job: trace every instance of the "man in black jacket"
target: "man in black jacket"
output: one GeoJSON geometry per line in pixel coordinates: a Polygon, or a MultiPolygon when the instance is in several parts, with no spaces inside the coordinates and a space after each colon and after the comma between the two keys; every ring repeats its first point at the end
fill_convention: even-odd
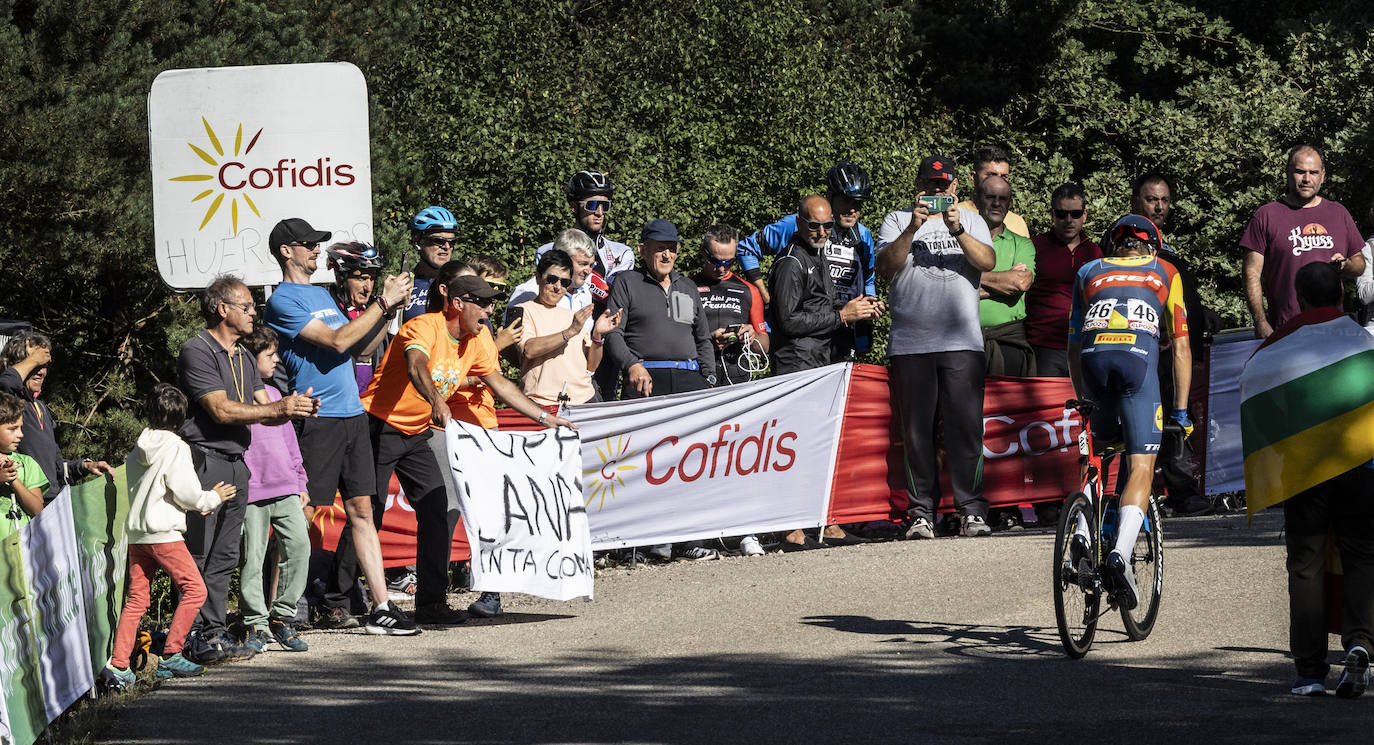
{"type": "Polygon", "coordinates": [[[811,195],[803,198],[796,217],[797,230],[789,244],[780,252],[769,273],[771,325],[773,330],[772,365],[775,373],[780,374],[815,368],[845,359],[853,344],[852,324],[857,321],[876,318],[883,313],[883,304],[876,298],[864,294],[840,306],[823,252],[835,226],[829,202],[821,195],[811,195]]]}

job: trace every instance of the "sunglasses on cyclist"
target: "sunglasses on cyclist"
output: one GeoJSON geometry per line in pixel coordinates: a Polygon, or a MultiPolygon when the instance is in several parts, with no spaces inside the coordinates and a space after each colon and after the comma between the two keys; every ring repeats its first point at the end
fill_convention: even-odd
{"type": "Polygon", "coordinates": [[[720,260],[709,258],[707,260],[710,265],[718,269],[729,267],[735,262],[735,257],[720,260]]]}
{"type": "Polygon", "coordinates": [[[604,212],[608,212],[611,206],[611,200],[603,198],[591,198],[578,202],[579,207],[588,213],[604,212]]]}
{"type": "Polygon", "coordinates": [[[456,245],[456,238],[445,238],[430,236],[428,236],[421,239],[421,244],[430,247],[435,247],[443,245],[447,245],[452,246],[456,245]]]}
{"type": "Polygon", "coordinates": [[[542,279],[543,283],[551,285],[555,284],[559,284],[565,289],[571,287],[573,280],[569,277],[559,277],[550,273],[545,275],[542,279]]]}
{"type": "Polygon", "coordinates": [[[803,219],[803,222],[809,231],[816,232],[823,229],[828,232],[833,231],[835,224],[835,220],[822,221],[815,221],[803,219]]]}
{"type": "Polygon", "coordinates": [[[1080,209],[1069,210],[1059,209],[1053,209],[1052,212],[1057,219],[1079,219],[1085,214],[1085,210],[1080,208],[1080,209]]]}

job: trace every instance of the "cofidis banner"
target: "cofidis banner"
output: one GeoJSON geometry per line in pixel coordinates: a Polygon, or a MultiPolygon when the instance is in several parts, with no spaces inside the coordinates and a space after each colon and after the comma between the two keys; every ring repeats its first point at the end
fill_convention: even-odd
{"type": "Polygon", "coordinates": [[[579,425],[582,442],[583,489],[595,550],[667,543],[825,525],[832,473],[851,366],[841,364],[728,387],[653,398],[569,407],[568,417],[579,425]]]}
{"type": "MultiPolygon", "coordinates": [[[[149,138],[153,191],[155,258],[162,280],[178,291],[205,287],[218,273],[234,273],[252,286],[277,284],[282,276],[267,240],[271,229],[281,218],[300,217],[319,230],[332,231],[334,241],[373,241],[367,91],[361,71],[349,63],[304,64],[170,70],[155,78],[149,96],[149,138]]],[[[333,278],[322,260],[313,278],[320,283],[333,278]]]]}

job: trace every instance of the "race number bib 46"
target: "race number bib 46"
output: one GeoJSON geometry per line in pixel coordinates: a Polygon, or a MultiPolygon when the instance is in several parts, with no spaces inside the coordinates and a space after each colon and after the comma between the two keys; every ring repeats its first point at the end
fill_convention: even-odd
{"type": "Polygon", "coordinates": [[[1115,300],[1098,300],[1091,305],[1085,314],[1082,331],[1095,331],[1109,328],[1112,314],[1115,308],[1115,300]]]}
{"type": "Polygon", "coordinates": [[[1137,299],[1127,299],[1127,327],[1132,330],[1149,334],[1153,336],[1158,336],[1159,322],[1159,317],[1155,309],[1147,302],[1137,299]]]}

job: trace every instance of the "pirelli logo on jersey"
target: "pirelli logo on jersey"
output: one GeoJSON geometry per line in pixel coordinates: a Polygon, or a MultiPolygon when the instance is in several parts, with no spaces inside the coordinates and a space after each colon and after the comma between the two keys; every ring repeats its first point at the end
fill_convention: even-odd
{"type": "Polygon", "coordinates": [[[1107,285],[1116,284],[1143,285],[1153,290],[1165,289],[1165,284],[1158,276],[1152,273],[1114,273],[1101,276],[1091,281],[1090,287],[1097,288],[1107,285]]]}
{"type": "Polygon", "coordinates": [[[1106,344],[1130,344],[1134,343],[1136,339],[1136,335],[1132,333],[1104,333],[1096,336],[1093,340],[1093,345],[1106,344]]]}

